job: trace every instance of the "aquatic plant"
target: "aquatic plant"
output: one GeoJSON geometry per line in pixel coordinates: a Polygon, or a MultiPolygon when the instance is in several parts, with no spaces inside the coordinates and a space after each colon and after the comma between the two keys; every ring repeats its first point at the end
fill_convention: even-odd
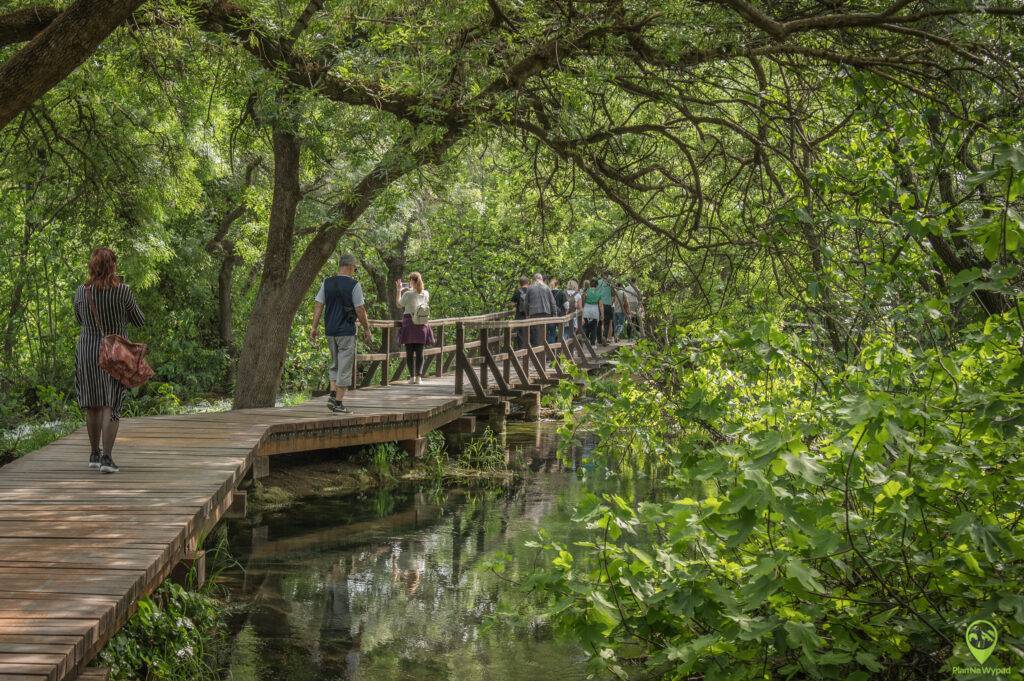
{"type": "Polygon", "coordinates": [[[136,612],[124,627],[108,644],[99,656],[100,664],[111,668],[111,678],[115,680],[213,681],[219,677],[208,662],[208,653],[212,639],[222,635],[221,604],[214,598],[204,593],[192,592],[168,580],[162,584],[153,596],[140,599],[136,612]]]}
{"type": "Polygon", "coordinates": [[[443,434],[439,431],[435,430],[428,433],[428,442],[424,458],[422,463],[434,481],[440,481],[444,476],[445,470],[445,466],[449,456],[445,439],[443,434]]]}
{"type": "Polygon", "coordinates": [[[369,449],[369,460],[377,477],[382,480],[394,479],[394,469],[400,467],[409,459],[407,454],[396,442],[386,442],[372,445],[369,449]]]}
{"type": "Polygon", "coordinates": [[[472,439],[466,443],[459,455],[458,460],[460,465],[467,468],[481,469],[485,470],[504,469],[508,466],[505,446],[489,426],[480,436],[472,439]]]}

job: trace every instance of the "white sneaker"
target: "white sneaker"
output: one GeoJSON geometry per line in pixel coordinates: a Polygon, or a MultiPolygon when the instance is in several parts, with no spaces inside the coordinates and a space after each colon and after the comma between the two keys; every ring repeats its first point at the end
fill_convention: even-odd
{"type": "Polygon", "coordinates": [[[421,382],[421,378],[420,376],[416,376],[414,379],[414,383],[416,384],[420,384],[421,382]]]}

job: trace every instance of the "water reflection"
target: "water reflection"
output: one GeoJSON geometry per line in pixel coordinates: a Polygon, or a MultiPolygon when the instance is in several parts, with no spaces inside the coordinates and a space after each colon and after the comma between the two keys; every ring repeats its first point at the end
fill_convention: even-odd
{"type": "Polygon", "coordinates": [[[585,677],[581,653],[568,644],[554,641],[540,621],[491,617],[515,604],[516,595],[506,580],[517,580],[538,566],[535,550],[523,547],[543,522],[549,528],[567,525],[568,509],[578,491],[574,475],[555,455],[556,436],[552,424],[522,424],[511,427],[507,439],[510,455],[522,457],[532,472],[509,488],[432,491],[405,486],[361,495],[311,499],[290,509],[231,527],[233,550],[247,570],[228,577],[235,594],[251,604],[239,622],[229,677],[238,681],[312,680],[443,679],[569,679],[585,677]],[[486,565],[501,551],[514,557],[510,570],[499,577],[486,565]]]}

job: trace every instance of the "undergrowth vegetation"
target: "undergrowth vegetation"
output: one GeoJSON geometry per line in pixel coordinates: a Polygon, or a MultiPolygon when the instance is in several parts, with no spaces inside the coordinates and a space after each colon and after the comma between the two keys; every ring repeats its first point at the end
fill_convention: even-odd
{"type": "MultiPolygon", "coordinates": [[[[966,626],[984,618],[998,626],[1001,644],[990,664],[1016,670],[1001,678],[1021,679],[1024,666],[1024,542],[1024,460],[1024,371],[1021,319],[1015,310],[956,330],[941,303],[895,311],[895,319],[924,315],[934,336],[925,343],[892,325],[865,337],[860,354],[846,366],[836,366],[801,333],[785,331],[781,319],[768,317],[715,330],[706,324],[678,330],[668,347],[641,346],[620,356],[620,372],[588,387],[591,401],[579,422],[567,421],[566,437],[582,426],[597,434],[596,468],[621,478],[646,478],[648,494],[588,494],[575,519],[588,538],[571,546],[541,535],[553,567],[532,585],[546,588],[558,624],[584,641],[596,664],[624,678],[642,671],[653,678],[756,679],[766,678],[929,679],[950,676],[953,667],[974,664],[963,639],[966,626]]],[[[562,398],[567,401],[577,389],[566,383],[562,398]]]]}
{"type": "Polygon", "coordinates": [[[194,567],[184,585],[166,580],[152,595],[138,600],[136,612],[100,653],[99,664],[111,668],[111,678],[115,681],[215,681],[220,679],[221,657],[226,652],[225,603],[216,578],[234,562],[228,550],[226,533],[223,528],[216,534],[211,548],[207,548],[207,578],[203,585],[196,587],[194,567]]]}

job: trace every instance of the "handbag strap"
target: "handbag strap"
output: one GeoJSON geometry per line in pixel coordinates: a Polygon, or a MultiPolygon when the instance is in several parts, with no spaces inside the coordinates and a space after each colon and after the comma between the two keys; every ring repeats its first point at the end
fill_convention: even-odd
{"type": "Polygon", "coordinates": [[[102,325],[93,294],[93,285],[85,286],[85,296],[88,304],[91,311],[94,324],[98,327],[104,336],[108,335],[102,325]]]}

